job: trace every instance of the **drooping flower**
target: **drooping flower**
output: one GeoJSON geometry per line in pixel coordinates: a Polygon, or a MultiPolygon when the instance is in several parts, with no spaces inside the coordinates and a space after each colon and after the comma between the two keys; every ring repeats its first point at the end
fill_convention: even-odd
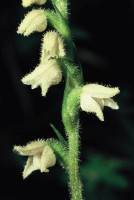
{"type": "Polygon", "coordinates": [[[42,5],[46,3],[46,0],[22,0],[22,6],[25,7],[31,6],[33,4],[42,5]]]}
{"type": "Polygon", "coordinates": [[[103,110],[105,105],[113,109],[117,109],[119,108],[117,104],[112,98],[114,96],[120,92],[118,87],[113,88],[109,87],[101,86],[103,85],[93,84],[88,84],[84,86],[83,86],[80,98],[80,105],[82,110],[88,112],[95,113],[98,118],[102,121],[104,121],[103,110]]]}
{"type": "Polygon", "coordinates": [[[47,143],[45,140],[38,140],[29,143],[25,146],[14,146],[14,148],[13,150],[20,155],[24,156],[28,156],[28,158],[25,167],[24,166],[23,177],[24,179],[28,177],[32,172],[36,170],[40,170],[42,172],[49,172],[48,168],[54,166],[56,162],[56,158],[54,153],[52,149],[47,143]]]}
{"type": "Polygon", "coordinates": [[[34,70],[34,71],[25,76],[22,80],[23,83],[27,85],[31,85],[31,88],[34,89],[40,86],[42,91],[42,96],[45,96],[47,92],[49,87],[53,85],[55,85],[61,82],[62,78],[62,73],[60,68],[58,64],[55,59],[51,59],[43,63],[39,64],[34,70]]]}
{"type": "Polygon", "coordinates": [[[41,54],[41,62],[43,62],[51,58],[57,57],[55,56],[61,57],[65,56],[65,51],[63,41],[62,39],[57,32],[53,31],[50,31],[45,34],[44,33],[43,40],[41,54]]]}
{"type": "Polygon", "coordinates": [[[19,26],[17,32],[19,34],[23,34],[25,36],[29,36],[31,33],[36,32],[42,32],[46,29],[47,25],[47,19],[44,11],[40,9],[34,9],[28,13],[23,20],[19,26]]]}

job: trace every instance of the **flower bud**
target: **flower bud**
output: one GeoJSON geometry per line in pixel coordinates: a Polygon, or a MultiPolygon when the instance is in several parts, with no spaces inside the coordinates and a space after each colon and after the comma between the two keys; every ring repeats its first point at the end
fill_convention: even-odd
{"type": "Polygon", "coordinates": [[[42,32],[46,29],[47,25],[47,19],[44,11],[40,9],[36,10],[35,9],[31,11],[25,16],[24,20],[23,20],[18,28],[18,29],[17,33],[19,34],[23,34],[25,36],[29,36],[31,33],[36,32],[42,32]]]}
{"type": "Polygon", "coordinates": [[[46,0],[22,0],[22,6],[25,7],[31,6],[33,4],[42,5],[46,3],[46,0]]]}

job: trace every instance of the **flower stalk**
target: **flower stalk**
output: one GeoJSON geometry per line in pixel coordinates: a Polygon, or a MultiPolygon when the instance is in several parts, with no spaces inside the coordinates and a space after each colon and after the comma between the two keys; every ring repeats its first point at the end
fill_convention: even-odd
{"type": "Polygon", "coordinates": [[[67,71],[66,80],[66,85],[65,89],[64,94],[62,109],[62,118],[68,139],[68,171],[70,183],[69,183],[71,195],[71,199],[74,200],[82,200],[82,186],[79,173],[79,138],[80,140],[79,131],[79,100],[81,89],[80,85],[81,86],[83,82],[80,69],[79,69],[70,63],[66,61],[64,63],[67,71]]]}

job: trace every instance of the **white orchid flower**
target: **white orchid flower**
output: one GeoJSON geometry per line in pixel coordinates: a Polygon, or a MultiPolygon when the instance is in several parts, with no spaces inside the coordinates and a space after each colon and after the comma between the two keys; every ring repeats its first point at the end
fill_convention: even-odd
{"type": "Polygon", "coordinates": [[[80,98],[80,105],[82,110],[88,112],[95,113],[98,118],[102,121],[104,121],[103,110],[104,106],[107,106],[113,109],[117,109],[119,108],[117,104],[112,98],[114,96],[120,92],[118,87],[113,88],[109,87],[101,86],[103,85],[93,84],[88,84],[84,86],[83,86],[80,98]]]}
{"type": "Polygon", "coordinates": [[[50,31],[45,34],[44,34],[42,46],[41,53],[41,62],[43,62],[51,58],[57,57],[55,56],[61,57],[65,56],[65,52],[63,40],[62,39],[57,32],[53,31],[50,31]]]}
{"type": "Polygon", "coordinates": [[[25,146],[14,146],[14,148],[13,150],[20,155],[24,156],[28,156],[28,158],[25,167],[24,166],[23,177],[24,179],[28,177],[32,172],[36,170],[40,170],[40,172],[49,172],[48,168],[54,166],[56,162],[56,158],[54,153],[51,147],[50,148],[45,140],[38,140],[29,143],[25,146]]]}
{"type": "Polygon", "coordinates": [[[44,10],[38,9],[34,9],[28,13],[23,20],[18,28],[17,33],[19,34],[23,34],[25,36],[29,36],[31,33],[36,32],[42,32],[46,29],[47,25],[47,20],[44,10]]]}
{"type": "Polygon", "coordinates": [[[25,7],[31,6],[33,4],[42,5],[46,3],[46,0],[22,0],[22,6],[25,7]]]}
{"type": "Polygon", "coordinates": [[[44,64],[42,63],[34,69],[34,71],[25,76],[22,80],[23,83],[27,85],[31,85],[31,88],[34,89],[40,86],[42,91],[42,96],[45,96],[47,92],[49,87],[53,85],[55,85],[61,82],[62,78],[62,73],[60,68],[58,64],[55,59],[53,59],[46,61],[44,64]]]}

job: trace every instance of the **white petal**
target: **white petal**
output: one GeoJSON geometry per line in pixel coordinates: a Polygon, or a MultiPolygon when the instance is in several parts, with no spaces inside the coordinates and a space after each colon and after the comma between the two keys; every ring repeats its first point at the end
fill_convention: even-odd
{"type": "Polygon", "coordinates": [[[34,20],[33,19],[34,23],[31,22],[31,23],[27,28],[24,33],[24,36],[28,36],[32,33],[37,31],[38,32],[42,32],[46,29],[47,25],[47,20],[45,14],[41,15],[42,14],[38,15],[34,20]]]}
{"type": "Polygon", "coordinates": [[[50,53],[51,52],[46,51],[46,49],[45,49],[41,51],[41,55],[40,60],[41,63],[45,63],[47,61],[52,57],[50,53]]]}
{"type": "Polygon", "coordinates": [[[23,20],[18,28],[18,29],[17,33],[20,34],[24,34],[24,36],[27,36],[36,31],[39,32],[41,32],[45,30],[47,26],[47,19],[45,14],[43,10],[39,9],[34,9],[28,13],[23,20]]]}
{"type": "Polygon", "coordinates": [[[46,96],[46,94],[49,88],[50,84],[48,81],[47,83],[45,79],[41,84],[41,92],[42,96],[46,96]]]}
{"type": "Polygon", "coordinates": [[[41,84],[40,84],[42,92],[42,96],[46,96],[46,94],[48,90],[49,87],[53,85],[59,84],[61,82],[62,78],[62,74],[60,68],[57,63],[54,59],[52,59],[46,62],[49,63],[47,68],[45,72],[44,70],[44,75],[42,79],[41,80],[41,84]]]}
{"type": "Polygon", "coordinates": [[[59,50],[59,56],[63,57],[64,55],[65,57],[65,50],[63,42],[61,38],[60,37],[58,38],[59,48],[58,46],[59,50]]]}
{"type": "Polygon", "coordinates": [[[104,117],[100,106],[99,105],[89,94],[82,93],[80,99],[80,105],[82,110],[88,112],[95,113],[98,118],[102,121],[104,121],[104,117]]]}
{"type": "Polygon", "coordinates": [[[118,87],[113,88],[107,87],[101,85],[95,84],[88,84],[84,86],[83,87],[82,91],[85,93],[91,94],[89,95],[96,98],[109,98],[114,96],[120,92],[118,87]]]}
{"type": "Polygon", "coordinates": [[[14,146],[14,149],[12,149],[21,155],[28,156],[30,156],[35,155],[42,152],[43,149],[47,144],[45,140],[36,140],[38,141],[34,141],[29,143],[25,146],[14,146]]]}
{"type": "Polygon", "coordinates": [[[62,39],[57,32],[53,31],[50,31],[46,33],[43,37],[43,41],[41,53],[41,61],[43,62],[50,58],[53,58],[57,56],[61,56],[61,57],[65,56],[64,44],[63,43],[62,39]]]}
{"type": "Polygon", "coordinates": [[[44,68],[44,64],[41,64],[35,68],[32,72],[28,74],[24,77],[22,78],[22,82],[27,85],[32,85],[32,89],[33,89],[39,86],[41,81],[41,79],[43,75],[43,73],[45,69],[44,68]]]}
{"type": "Polygon", "coordinates": [[[41,157],[42,153],[40,153],[33,156],[33,164],[36,168],[40,169],[40,165],[41,157]]]}
{"type": "Polygon", "coordinates": [[[99,105],[102,111],[104,108],[104,99],[94,98],[93,98],[99,105]]]}
{"type": "Polygon", "coordinates": [[[32,89],[36,88],[36,87],[40,86],[42,90],[42,96],[45,96],[47,91],[50,86],[55,85],[61,82],[62,78],[62,73],[60,68],[57,63],[55,59],[51,59],[46,62],[47,63],[41,64],[37,67],[36,67],[34,71],[27,75],[22,79],[22,82],[27,85],[31,85],[32,89]]]}
{"type": "Polygon", "coordinates": [[[23,7],[27,7],[33,4],[35,4],[42,5],[46,3],[46,0],[22,0],[22,5],[23,7]]]}
{"type": "Polygon", "coordinates": [[[113,99],[109,98],[108,99],[104,99],[104,105],[113,109],[117,109],[115,110],[119,109],[119,106],[118,105],[113,99]]]}
{"type": "Polygon", "coordinates": [[[26,164],[24,168],[23,175],[23,179],[27,178],[32,172],[38,169],[38,168],[33,165],[33,157],[29,157],[27,160],[26,164]]]}
{"type": "Polygon", "coordinates": [[[54,153],[52,149],[52,148],[47,145],[44,149],[42,153],[41,162],[41,172],[48,172],[49,170],[47,168],[54,166],[56,162],[56,158],[54,153]]]}

